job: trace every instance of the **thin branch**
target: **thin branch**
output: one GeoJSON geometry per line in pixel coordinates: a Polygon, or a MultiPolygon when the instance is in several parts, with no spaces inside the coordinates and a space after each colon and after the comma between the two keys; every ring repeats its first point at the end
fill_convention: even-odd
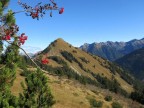
{"type": "Polygon", "coordinates": [[[12,45],[14,45],[21,49],[26,55],[36,66],[36,67],[40,68],[31,58],[26,52],[24,49],[17,45],[9,42],[10,41],[5,40],[6,42],[12,45]]]}
{"type": "Polygon", "coordinates": [[[4,66],[0,67],[0,70],[6,66],[5,64],[4,66]]]}
{"type": "Polygon", "coordinates": [[[18,14],[16,13],[26,12],[26,10],[21,11],[14,12],[11,14],[18,14]]]}

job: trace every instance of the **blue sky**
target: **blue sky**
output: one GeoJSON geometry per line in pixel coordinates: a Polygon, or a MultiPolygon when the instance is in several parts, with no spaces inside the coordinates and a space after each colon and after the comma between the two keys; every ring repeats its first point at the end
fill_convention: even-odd
{"type": "MultiPolygon", "coordinates": [[[[140,39],[144,37],[144,0],[55,0],[57,3],[59,7],[63,7],[65,8],[65,12],[61,15],[58,14],[58,10],[53,12],[53,18],[49,17],[49,13],[46,14],[42,20],[41,18],[38,22],[36,19],[34,20],[30,17],[26,17],[24,13],[20,13],[15,15],[17,24],[19,25],[20,29],[20,33],[25,32],[28,36],[28,40],[24,46],[28,46],[39,47],[43,49],[47,47],[50,43],[51,42],[58,38],[62,38],[66,41],[70,43],[75,46],[79,46],[85,43],[99,42],[112,41],[128,41],[132,39],[140,39]]],[[[14,11],[24,10],[17,4],[17,0],[11,0],[10,7],[8,8],[14,11]]],[[[45,4],[45,3],[49,3],[49,0],[22,0],[22,2],[26,2],[28,4],[33,6],[41,1],[45,4]]]]}

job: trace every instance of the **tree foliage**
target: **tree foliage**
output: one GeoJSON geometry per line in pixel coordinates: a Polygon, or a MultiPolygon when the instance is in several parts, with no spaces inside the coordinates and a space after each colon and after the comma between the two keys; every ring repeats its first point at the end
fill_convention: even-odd
{"type": "Polygon", "coordinates": [[[52,95],[50,90],[47,84],[48,83],[48,79],[47,78],[43,73],[44,72],[39,71],[41,70],[39,69],[35,72],[30,73],[32,74],[28,74],[25,80],[26,81],[26,85],[25,87],[23,83],[22,86],[24,90],[24,92],[20,94],[20,99],[19,104],[20,102],[20,107],[25,108],[29,108],[33,107],[40,108],[50,108],[55,102],[52,95]]]}
{"type": "MultiPolygon", "coordinates": [[[[1,58],[0,60],[2,64],[2,67],[0,69],[0,86],[1,84],[0,89],[1,93],[0,94],[0,107],[3,108],[14,108],[18,105],[17,104],[18,99],[14,96],[12,94],[10,90],[10,89],[13,84],[13,82],[16,76],[15,77],[16,73],[16,69],[17,65],[16,65],[18,58],[18,48],[14,47],[13,45],[9,45],[6,49],[4,54],[0,53],[0,58],[1,58]]],[[[8,13],[3,17],[6,18],[5,22],[3,23],[7,23],[7,27],[8,29],[10,25],[15,23],[15,19],[13,15],[11,15],[11,12],[13,11],[8,11],[8,13]]],[[[0,3],[0,15],[3,16],[3,12],[6,8],[9,2],[9,0],[1,0],[0,3]]],[[[3,43],[1,39],[0,41],[0,52],[4,51],[3,50],[3,43]]],[[[0,32],[0,35],[2,35],[2,32],[0,32]]],[[[14,44],[15,42],[15,38],[13,42],[14,44]]]]}

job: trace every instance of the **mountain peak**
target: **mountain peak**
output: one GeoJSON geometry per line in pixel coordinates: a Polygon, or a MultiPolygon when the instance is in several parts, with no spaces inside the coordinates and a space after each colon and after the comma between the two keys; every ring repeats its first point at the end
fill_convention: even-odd
{"type": "Polygon", "coordinates": [[[60,47],[62,45],[67,44],[69,44],[61,38],[59,38],[57,39],[51,43],[52,45],[56,46],[60,47]],[[60,45],[60,46],[59,46],[59,45],[60,45]]]}
{"type": "Polygon", "coordinates": [[[58,38],[54,41],[61,41],[65,42],[62,38],[58,38]]]}
{"type": "Polygon", "coordinates": [[[49,55],[57,54],[61,51],[66,50],[68,50],[72,45],[68,43],[61,38],[56,39],[55,41],[51,42],[51,44],[45,49],[44,49],[42,53],[44,54],[49,53],[49,55]]]}

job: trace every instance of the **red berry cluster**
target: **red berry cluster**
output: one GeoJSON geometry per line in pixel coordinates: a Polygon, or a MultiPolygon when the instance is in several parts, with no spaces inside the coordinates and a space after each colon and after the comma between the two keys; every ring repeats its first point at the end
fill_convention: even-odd
{"type": "Polygon", "coordinates": [[[17,25],[13,25],[9,27],[5,26],[0,27],[1,31],[0,35],[1,33],[1,39],[4,40],[10,40],[13,35],[19,31],[19,27],[17,25]]]}
{"type": "Polygon", "coordinates": [[[58,8],[56,2],[55,4],[54,0],[49,0],[51,1],[51,5],[50,3],[48,4],[43,5],[42,7],[41,3],[42,5],[42,2],[38,3],[34,8],[30,6],[25,3],[20,2],[20,0],[18,2],[19,6],[20,5],[24,8],[27,16],[31,16],[33,19],[37,18],[35,19],[39,20],[39,17],[43,17],[44,13],[45,15],[46,10],[51,10],[50,15],[52,18],[52,10],[58,10],[60,15],[61,14],[64,12],[64,8],[58,8]]]}
{"type": "Polygon", "coordinates": [[[44,64],[48,64],[49,62],[48,58],[47,60],[48,56],[46,53],[42,58],[41,63],[44,64]]]}
{"type": "Polygon", "coordinates": [[[48,64],[49,62],[49,60],[45,58],[46,59],[42,59],[41,62],[43,64],[48,64]]]}
{"type": "Polygon", "coordinates": [[[23,45],[27,39],[29,37],[25,36],[25,33],[22,33],[20,37],[18,37],[19,39],[18,45],[20,46],[22,44],[23,45]]]}
{"type": "MultiPolygon", "coordinates": [[[[19,27],[17,25],[13,25],[8,28],[6,27],[2,27],[0,28],[1,30],[1,34],[0,32],[1,36],[1,40],[7,40],[5,41],[10,40],[11,40],[11,37],[14,37],[14,33],[15,34],[19,31],[19,27]]],[[[28,37],[24,35],[26,34],[24,33],[22,33],[21,36],[18,37],[18,43],[19,47],[22,43],[22,46],[25,42],[25,39],[26,41],[28,37]]]]}
{"type": "Polygon", "coordinates": [[[2,39],[3,40],[11,40],[11,36],[9,35],[5,35],[7,36],[3,36],[2,39]]]}

